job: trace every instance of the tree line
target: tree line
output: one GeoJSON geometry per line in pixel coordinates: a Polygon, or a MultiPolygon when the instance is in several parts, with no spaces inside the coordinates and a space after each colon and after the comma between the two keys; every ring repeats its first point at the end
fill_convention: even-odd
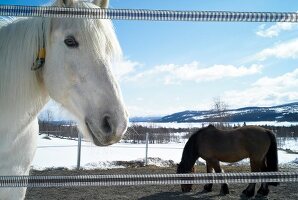
{"type": "MultiPolygon", "coordinates": [[[[132,125],[128,127],[127,131],[124,135],[123,140],[124,142],[135,143],[144,143],[146,140],[146,135],[148,132],[148,139],[150,144],[164,143],[175,142],[179,142],[181,137],[187,139],[188,139],[191,134],[198,130],[198,128],[189,127],[185,128],[170,128],[158,126],[157,124],[152,124],[148,126],[144,126],[136,124],[132,124],[132,125]]],[[[79,131],[76,124],[72,122],[65,122],[61,123],[55,122],[40,121],[39,124],[40,133],[47,134],[48,136],[52,136],[62,138],[76,139],[78,136],[79,131]]],[[[281,137],[290,138],[288,137],[298,138],[298,126],[288,126],[290,127],[282,126],[277,126],[263,125],[264,128],[271,130],[275,133],[276,137],[281,137]]],[[[216,122],[218,123],[211,123],[219,128],[224,129],[231,129],[246,125],[245,123],[231,126],[227,123],[216,122]]],[[[207,126],[208,124],[204,125],[207,126]]]]}
{"type": "Polygon", "coordinates": [[[41,134],[45,134],[49,136],[52,136],[62,138],[74,139],[78,137],[78,135],[79,131],[77,126],[74,122],[70,121],[57,122],[49,121],[39,121],[39,133],[41,134]]]}

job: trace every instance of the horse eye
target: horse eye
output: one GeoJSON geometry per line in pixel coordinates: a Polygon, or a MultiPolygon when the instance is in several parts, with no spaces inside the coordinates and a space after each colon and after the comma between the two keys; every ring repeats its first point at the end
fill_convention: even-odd
{"type": "Polygon", "coordinates": [[[64,42],[68,47],[75,48],[79,46],[79,44],[73,36],[67,36],[65,40],[64,41],[64,42]]]}

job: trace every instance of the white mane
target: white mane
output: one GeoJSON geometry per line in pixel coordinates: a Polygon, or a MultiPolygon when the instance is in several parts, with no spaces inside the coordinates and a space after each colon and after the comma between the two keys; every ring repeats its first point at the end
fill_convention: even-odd
{"type": "MultiPolygon", "coordinates": [[[[41,37],[42,33],[41,24],[42,20],[38,18],[34,19],[26,19],[22,19],[6,20],[1,23],[0,36],[0,91],[0,103],[1,111],[0,120],[4,120],[12,117],[13,118],[24,112],[25,108],[27,110],[29,115],[35,113],[35,116],[46,100],[45,95],[40,95],[41,90],[38,78],[35,73],[31,71],[31,67],[36,58],[39,46],[38,38],[41,37]],[[32,98],[37,96],[45,98],[43,99],[38,98],[31,102],[32,98]],[[17,110],[15,112],[7,110],[13,108],[17,110]],[[9,116],[10,113],[14,113],[16,116],[9,116]]],[[[0,124],[0,130],[2,130],[0,124]]]]}

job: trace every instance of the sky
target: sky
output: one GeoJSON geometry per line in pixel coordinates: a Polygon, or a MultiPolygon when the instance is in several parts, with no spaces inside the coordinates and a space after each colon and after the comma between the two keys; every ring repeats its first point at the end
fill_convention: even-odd
{"type": "MultiPolygon", "coordinates": [[[[162,22],[140,21],[113,21],[118,38],[124,53],[124,62],[114,70],[121,88],[125,103],[131,116],[153,116],[164,115],[186,110],[206,110],[211,109],[215,99],[219,98],[230,108],[236,108],[250,106],[271,106],[298,101],[298,24],[292,23],[266,23],[224,22],[162,22]]],[[[179,10],[212,10],[235,11],[259,11],[298,12],[298,1],[286,0],[191,0],[184,1],[178,0],[110,0],[110,8],[119,8],[166,9],[179,10]]],[[[31,5],[40,5],[48,3],[48,0],[12,0],[8,1],[0,0],[0,4],[31,5]]],[[[57,109],[54,105],[48,106],[57,109]]]]}

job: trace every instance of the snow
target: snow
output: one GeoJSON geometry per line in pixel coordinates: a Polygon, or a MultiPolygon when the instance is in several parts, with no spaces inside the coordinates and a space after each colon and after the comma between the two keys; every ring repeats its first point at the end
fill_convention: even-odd
{"type": "MultiPolygon", "coordinates": [[[[118,143],[107,147],[98,147],[86,141],[82,141],[81,162],[82,169],[92,169],[99,168],[103,169],[119,167],[124,167],[122,166],[116,165],[115,161],[144,161],[145,155],[145,144],[118,143]]],[[[39,135],[38,146],[33,162],[32,167],[33,169],[42,170],[48,168],[54,168],[61,167],[71,169],[76,168],[77,160],[77,141],[73,140],[55,138],[51,137],[51,139],[44,139],[44,135],[39,135]]],[[[185,140],[180,143],[156,144],[149,144],[148,157],[150,157],[149,164],[153,164],[159,166],[169,166],[169,160],[171,160],[175,163],[179,163],[181,158],[182,152],[186,141],[185,140]]],[[[279,161],[280,165],[289,164],[298,166],[298,154],[289,154],[284,151],[278,151],[279,161]]],[[[290,148],[294,151],[298,151],[298,141],[291,139],[293,140],[286,140],[283,144],[283,149],[290,148]]],[[[247,159],[240,162],[240,164],[249,164],[247,159]]],[[[199,161],[204,162],[201,158],[199,161]]]]}
{"type": "Polygon", "coordinates": [[[195,116],[191,118],[194,120],[202,120],[206,118],[206,116],[204,115],[200,116],[195,116]]]}
{"type": "MultiPolygon", "coordinates": [[[[289,149],[293,151],[298,152],[298,139],[292,138],[288,138],[282,139],[284,138],[278,138],[277,141],[279,145],[280,143],[280,147],[284,149],[289,149]]],[[[298,153],[297,156],[298,158],[298,153]]]]}
{"type": "MultiPolygon", "coordinates": [[[[81,166],[84,168],[105,168],[114,167],[112,161],[119,161],[144,160],[145,156],[145,144],[118,143],[107,147],[98,147],[90,143],[91,142],[82,141],[81,156],[81,166]]],[[[41,170],[42,169],[56,167],[63,167],[71,169],[75,168],[77,163],[77,141],[57,138],[45,139],[40,134],[38,142],[38,147],[33,162],[33,168],[41,170]]],[[[159,158],[163,160],[172,160],[177,163],[179,162],[182,154],[184,143],[172,143],[168,144],[149,144],[148,157],[159,158]]]]}
{"type": "MultiPolygon", "coordinates": [[[[178,122],[163,123],[137,122],[133,122],[135,123],[130,123],[130,124],[146,126],[157,127],[176,128],[200,128],[203,126],[208,126],[209,124],[209,122],[204,122],[186,123],[176,123],[178,122]]],[[[248,125],[255,125],[259,126],[263,125],[276,126],[284,126],[288,127],[293,125],[294,126],[298,125],[298,122],[287,122],[269,121],[257,121],[253,122],[245,122],[247,126],[248,125]]],[[[228,124],[232,126],[236,125],[242,125],[245,123],[243,122],[229,122],[228,124]]]]}
{"type": "MultiPolygon", "coordinates": [[[[256,122],[246,122],[246,125],[255,125],[259,126],[263,125],[274,126],[284,126],[289,127],[293,125],[294,126],[298,125],[298,122],[286,122],[270,121],[258,121],[256,122]]],[[[242,122],[238,123],[242,125],[245,122],[242,122]]],[[[238,124],[236,123],[235,123],[233,124],[238,124]]]]}
{"type": "Polygon", "coordinates": [[[298,154],[291,154],[287,153],[284,151],[278,151],[278,154],[279,164],[281,164],[294,163],[292,162],[298,158],[298,154]]]}

